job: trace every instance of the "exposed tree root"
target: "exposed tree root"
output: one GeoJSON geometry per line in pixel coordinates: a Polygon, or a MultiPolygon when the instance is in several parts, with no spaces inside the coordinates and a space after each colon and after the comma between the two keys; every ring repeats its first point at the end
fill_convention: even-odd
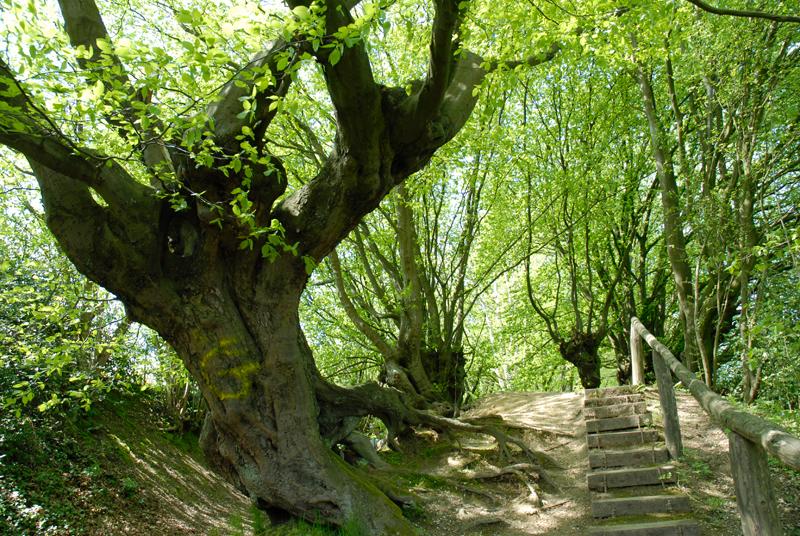
{"type": "Polygon", "coordinates": [[[573,502],[572,499],[566,499],[555,503],[543,506],[540,507],[539,512],[545,511],[559,507],[569,503],[573,502]]]}
{"type": "Polygon", "coordinates": [[[513,475],[519,480],[528,488],[529,492],[528,500],[538,507],[542,507],[542,501],[535,484],[531,480],[537,481],[541,476],[538,471],[538,467],[531,464],[523,463],[519,463],[500,468],[494,467],[490,469],[481,471],[473,472],[470,477],[476,479],[491,479],[500,477],[506,475],[513,475]]]}
{"type": "Polygon", "coordinates": [[[491,435],[498,443],[501,455],[507,459],[511,458],[507,445],[511,444],[517,446],[538,468],[543,480],[557,489],[555,484],[545,473],[543,467],[560,468],[559,464],[547,454],[531,449],[520,439],[512,435],[508,435],[495,426],[471,424],[457,419],[449,418],[422,411],[417,411],[421,421],[430,425],[452,430],[464,431],[474,433],[491,435]]]}
{"type": "MultiPolygon", "coordinates": [[[[345,442],[374,467],[385,467],[385,463],[381,462],[372,445],[366,437],[352,433],[352,428],[340,424],[354,417],[372,415],[380,419],[387,428],[387,443],[393,450],[401,451],[397,436],[409,427],[424,425],[440,431],[464,432],[491,436],[496,440],[501,460],[511,460],[513,454],[508,445],[516,446],[527,458],[529,463],[519,463],[469,475],[471,479],[488,479],[510,474],[522,482],[529,491],[525,501],[541,508],[542,502],[536,482],[546,483],[553,491],[558,491],[558,486],[547,473],[545,467],[558,468],[559,464],[547,454],[533,450],[520,438],[505,432],[495,423],[474,423],[443,416],[430,409],[426,410],[416,408],[418,400],[410,400],[399,390],[374,383],[370,383],[350,388],[343,388],[321,380],[317,384],[317,394],[320,405],[320,424],[322,429],[340,437],[330,437],[332,443],[345,442]]],[[[496,501],[495,496],[449,479],[444,481],[456,488],[496,501]]],[[[388,490],[379,486],[394,502],[403,505],[396,490],[388,490]]]]}
{"type": "Polygon", "coordinates": [[[534,480],[538,480],[539,476],[536,466],[525,463],[519,463],[500,468],[496,467],[480,471],[475,471],[467,475],[471,478],[476,479],[491,479],[510,474],[516,475],[520,475],[527,471],[531,473],[534,480]]]}
{"type": "MultiPolygon", "coordinates": [[[[362,474],[370,479],[380,491],[384,493],[393,502],[402,508],[414,507],[420,503],[419,498],[413,493],[395,484],[380,474],[373,472],[364,472],[362,474]]],[[[392,467],[386,464],[387,469],[392,467]]]]}
{"type": "Polygon", "coordinates": [[[369,465],[377,469],[386,469],[389,465],[381,459],[369,439],[363,434],[357,431],[352,431],[348,436],[343,439],[343,443],[350,447],[354,452],[369,463],[369,465]]]}
{"type": "Polygon", "coordinates": [[[398,467],[390,467],[389,472],[402,475],[416,477],[420,475],[433,478],[445,485],[459,490],[463,492],[478,496],[488,500],[495,504],[500,503],[500,498],[496,495],[464,483],[455,478],[437,475],[435,476],[398,467]]]}

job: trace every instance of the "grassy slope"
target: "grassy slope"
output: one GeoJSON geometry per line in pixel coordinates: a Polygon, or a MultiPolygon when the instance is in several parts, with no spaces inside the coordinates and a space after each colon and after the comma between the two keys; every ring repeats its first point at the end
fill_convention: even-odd
{"type": "MultiPolygon", "coordinates": [[[[247,499],[203,466],[195,437],[178,437],[162,431],[160,419],[146,404],[129,400],[118,400],[105,403],[90,414],[71,420],[34,421],[27,418],[13,427],[3,426],[0,437],[0,534],[66,534],[75,535],[142,534],[218,534],[222,535],[251,534],[254,517],[247,499]]],[[[257,517],[256,525],[262,524],[263,518],[257,517]]]]}

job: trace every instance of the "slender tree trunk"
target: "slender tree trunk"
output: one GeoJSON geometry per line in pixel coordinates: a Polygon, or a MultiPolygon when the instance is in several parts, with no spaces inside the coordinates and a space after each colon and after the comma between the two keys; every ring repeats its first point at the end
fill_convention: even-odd
{"type": "MultiPolygon", "coordinates": [[[[675,283],[684,325],[684,358],[687,368],[694,370],[698,354],[698,341],[696,325],[696,314],[691,271],[686,250],[686,241],[683,233],[678,190],[673,167],[669,152],[664,146],[665,141],[656,113],[655,99],[650,79],[641,66],[636,70],[650,133],[652,148],[661,191],[662,208],[664,215],[664,232],[668,255],[675,283]]],[[[706,369],[705,381],[710,384],[711,377],[706,369]]]]}
{"type": "Polygon", "coordinates": [[[758,388],[750,362],[752,345],[752,336],[751,331],[753,320],[750,279],[755,262],[755,254],[753,250],[757,243],[757,238],[753,218],[753,200],[754,194],[750,168],[746,169],[743,174],[739,206],[740,254],[740,264],[739,283],[740,289],[741,311],[739,322],[742,346],[741,360],[742,372],[742,394],[744,404],[750,404],[754,399],[758,388]]]}
{"type": "Polygon", "coordinates": [[[398,194],[397,205],[397,232],[401,269],[403,276],[403,291],[401,297],[403,308],[399,333],[397,353],[400,364],[408,370],[410,378],[421,395],[429,399],[437,398],[436,390],[429,377],[423,362],[423,321],[424,307],[417,256],[417,236],[409,197],[403,185],[397,187],[398,194]]]}

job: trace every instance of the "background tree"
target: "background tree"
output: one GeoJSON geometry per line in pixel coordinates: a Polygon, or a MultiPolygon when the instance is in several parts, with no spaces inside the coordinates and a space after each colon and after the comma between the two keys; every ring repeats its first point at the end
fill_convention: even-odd
{"type": "Polygon", "coordinates": [[[352,324],[360,331],[371,351],[380,354],[382,363],[381,377],[388,383],[412,396],[443,403],[457,412],[465,393],[468,343],[467,320],[481,295],[488,290],[496,279],[515,265],[507,253],[520,238],[511,236],[489,245],[480,242],[483,219],[506,200],[501,189],[504,161],[497,156],[491,142],[503,134],[502,121],[498,121],[496,106],[492,102],[476,124],[461,135],[462,145],[457,151],[449,150],[410,185],[398,189],[391,202],[360,225],[330,258],[331,279],[335,284],[337,295],[352,324]]]}
{"type": "MultiPolygon", "coordinates": [[[[792,182],[797,166],[774,165],[773,159],[785,157],[787,140],[796,151],[795,135],[783,126],[792,123],[792,112],[780,105],[781,87],[796,84],[797,58],[794,32],[776,23],[734,21],[727,19],[707,19],[654,45],[662,59],[662,100],[657,102],[653,74],[640,59],[638,75],[662,193],[666,240],[686,334],[686,359],[691,365],[696,352],[707,384],[713,385],[716,368],[727,358],[719,356],[720,345],[732,328],[737,310],[742,310],[738,327],[746,340],[749,305],[753,297],[751,282],[755,257],[749,253],[769,231],[767,211],[761,221],[754,206],[768,207],[774,184],[792,182]],[[692,43],[720,30],[728,37],[717,42],[738,51],[723,57],[705,47],[692,48],[692,43]],[[676,46],[687,47],[673,62],[676,46]],[[663,125],[671,124],[669,133],[663,125]]],[[[752,400],[758,389],[758,365],[752,366],[745,350],[742,356],[745,401],[752,400]]],[[[650,58],[654,51],[641,51],[635,39],[634,50],[650,58]]]]}
{"type": "MultiPolygon", "coordinates": [[[[620,326],[610,315],[618,311],[624,282],[630,280],[634,247],[640,254],[643,240],[645,254],[653,247],[649,234],[652,194],[649,188],[641,186],[651,169],[643,156],[642,136],[627,111],[632,85],[613,73],[603,72],[594,61],[573,60],[551,71],[560,84],[534,82],[526,95],[530,134],[522,143],[522,151],[528,157],[519,161],[520,173],[527,177],[526,202],[527,249],[526,276],[527,298],[534,312],[541,318],[552,341],[557,344],[562,358],[576,366],[584,387],[597,387],[601,383],[599,350],[609,333],[609,326],[620,326]],[[531,276],[533,262],[537,263],[536,282],[531,276]]],[[[636,310],[635,302],[626,311],[628,320],[636,310]]],[[[646,256],[641,266],[647,266],[646,256]]]]}

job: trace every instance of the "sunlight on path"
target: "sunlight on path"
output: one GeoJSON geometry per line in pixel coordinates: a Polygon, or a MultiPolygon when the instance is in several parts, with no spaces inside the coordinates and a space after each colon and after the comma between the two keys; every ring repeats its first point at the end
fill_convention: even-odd
{"type": "Polygon", "coordinates": [[[583,534],[590,521],[589,496],[586,484],[587,474],[585,428],[582,411],[583,395],[575,393],[549,393],[516,392],[493,394],[479,401],[464,417],[471,418],[500,417],[505,425],[519,430],[530,447],[554,458],[561,468],[550,468],[548,472],[559,488],[551,489],[544,485],[543,507],[537,510],[520,508],[512,499],[505,507],[503,517],[507,527],[473,531],[472,534],[499,535],[546,534],[554,536],[575,536],[583,534]]]}

